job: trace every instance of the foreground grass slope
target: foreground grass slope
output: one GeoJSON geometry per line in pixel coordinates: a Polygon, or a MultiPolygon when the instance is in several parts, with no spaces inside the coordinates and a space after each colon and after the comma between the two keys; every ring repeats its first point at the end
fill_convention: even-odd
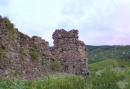
{"type": "Polygon", "coordinates": [[[109,60],[105,60],[100,62],[94,63],[89,65],[91,73],[90,78],[89,76],[90,80],[90,85],[94,86],[93,87],[89,89],[130,89],[130,61],[115,59],[107,59],[109,60]]]}
{"type": "Polygon", "coordinates": [[[16,80],[7,80],[1,79],[0,82],[0,89],[130,89],[130,61],[113,59],[108,59],[110,60],[105,60],[100,62],[89,64],[90,72],[91,70],[90,76],[86,79],[85,79],[81,76],[76,76],[63,74],[51,75],[46,78],[39,80],[33,80],[29,81],[21,80],[14,79],[16,80]]]}

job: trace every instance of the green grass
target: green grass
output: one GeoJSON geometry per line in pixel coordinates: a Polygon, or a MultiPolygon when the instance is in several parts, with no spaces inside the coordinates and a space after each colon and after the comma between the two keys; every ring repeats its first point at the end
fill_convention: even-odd
{"type": "MultiPolygon", "coordinates": [[[[93,89],[103,89],[104,86],[104,89],[130,89],[130,78],[129,80],[130,74],[130,61],[117,59],[107,59],[109,60],[105,60],[100,62],[94,63],[89,65],[91,73],[90,80],[91,81],[93,81],[94,78],[94,85],[94,87],[96,83],[97,86],[95,87],[98,87],[93,89]],[[120,84],[121,82],[122,86],[120,84]]],[[[92,84],[93,86],[93,83],[91,83],[92,84]]]]}
{"type": "Polygon", "coordinates": [[[85,82],[83,78],[82,77],[70,76],[57,76],[59,77],[55,76],[51,76],[47,77],[47,78],[43,80],[27,81],[11,80],[1,80],[0,83],[0,89],[84,89],[85,85],[85,82]]]}
{"type": "Polygon", "coordinates": [[[103,61],[91,64],[89,64],[90,74],[90,76],[86,79],[85,80],[82,76],[78,76],[63,74],[59,74],[51,75],[43,79],[39,80],[32,80],[28,81],[24,80],[20,80],[14,79],[16,80],[10,80],[0,79],[0,89],[130,89],[130,61],[123,60],[109,59],[103,61]]]}

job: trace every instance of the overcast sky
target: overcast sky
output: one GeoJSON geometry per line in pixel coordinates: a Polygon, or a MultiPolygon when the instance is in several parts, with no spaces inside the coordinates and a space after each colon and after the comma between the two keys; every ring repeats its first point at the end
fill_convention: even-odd
{"type": "Polygon", "coordinates": [[[52,34],[55,30],[56,29],[60,29],[62,28],[68,30],[75,29],[79,29],[79,33],[80,39],[89,45],[130,45],[130,0],[0,0],[0,14],[9,18],[15,25],[20,31],[30,36],[36,35],[41,37],[46,40],[49,41],[50,45],[52,45],[52,34]]]}

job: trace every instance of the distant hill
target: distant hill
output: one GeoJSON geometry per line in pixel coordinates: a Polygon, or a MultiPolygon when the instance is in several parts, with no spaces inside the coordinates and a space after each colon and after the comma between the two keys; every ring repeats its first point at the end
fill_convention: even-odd
{"type": "Polygon", "coordinates": [[[95,46],[87,45],[87,47],[89,55],[88,54],[89,60],[89,64],[92,63],[98,62],[103,60],[110,59],[130,59],[130,45],[126,46],[95,46]]]}

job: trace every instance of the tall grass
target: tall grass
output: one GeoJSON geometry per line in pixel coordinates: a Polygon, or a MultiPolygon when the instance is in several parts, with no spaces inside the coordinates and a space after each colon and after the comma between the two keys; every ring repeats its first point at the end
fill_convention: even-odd
{"type": "Polygon", "coordinates": [[[50,76],[45,79],[43,80],[33,80],[27,81],[11,80],[0,80],[0,89],[85,89],[85,81],[82,77],[70,76],[61,76],[63,77],[59,76],[59,77],[50,76]]]}
{"type": "Polygon", "coordinates": [[[91,70],[90,76],[86,79],[85,79],[81,76],[66,75],[64,74],[51,75],[43,79],[39,80],[32,80],[28,81],[24,80],[16,80],[18,79],[10,80],[0,79],[0,89],[130,89],[130,67],[129,63],[127,63],[120,61],[110,60],[112,61],[111,63],[109,59],[109,62],[108,61],[99,63],[91,65],[89,65],[94,67],[90,67],[90,72],[91,70]],[[121,71],[115,71],[115,68],[120,69],[121,67],[121,71]],[[110,64],[103,65],[105,62],[110,63],[110,64]],[[122,67],[122,63],[126,65],[122,67]],[[98,68],[98,69],[95,68],[99,67],[98,68]],[[100,63],[104,63],[102,64],[100,63]],[[111,66],[108,66],[109,65],[111,66]],[[120,68],[117,68],[118,67],[120,68]]]}
{"type": "MultiPolygon", "coordinates": [[[[121,89],[118,85],[118,81],[122,81],[124,78],[123,76],[115,74],[115,73],[111,71],[107,71],[105,72],[100,75],[96,75],[93,77],[89,77],[87,80],[80,76],[70,76],[64,75],[63,77],[63,75],[58,77],[56,76],[50,76],[45,79],[41,80],[32,80],[28,81],[12,80],[0,80],[0,89],[121,89]]],[[[122,89],[129,89],[130,89],[130,85],[128,83],[125,88],[122,89]]]]}

